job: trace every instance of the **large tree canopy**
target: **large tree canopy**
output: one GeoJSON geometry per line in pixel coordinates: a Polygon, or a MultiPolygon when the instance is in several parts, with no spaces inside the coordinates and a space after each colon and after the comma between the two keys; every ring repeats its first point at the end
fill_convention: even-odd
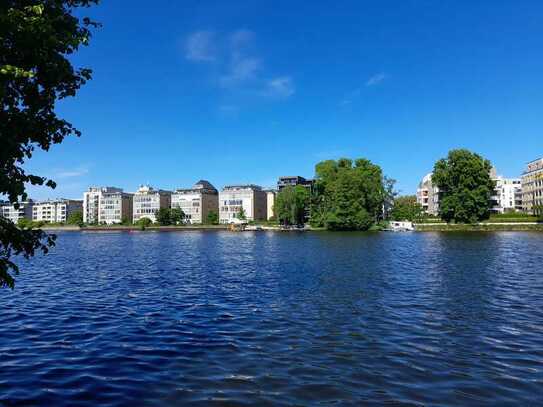
{"type": "Polygon", "coordinates": [[[316,165],[316,174],[311,219],[313,225],[325,227],[332,230],[367,230],[382,216],[385,197],[384,178],[380,167],[365,159],[358,159],[354,161],[343,158],[336,161],[332,160],[323,161],[316,165]]]}
{"type": "Polygon", "coordinates": [[[423,211],[422,206],[418,203],[415,195],[408,195],[406,196],[400,196],[395,199],[392,208],[390,212],[390,219],[397,221],[413,221],[421,218],[423,211]]]}
{"type": "Polygon", "coordinates": [[[285,225],[303,225],[305,222],[305,217],[306,209],[309,204],[310,195],[308,189],[300,185],[295,186],[288,186],[282,189],[277,195],[274,207],[275,214],[279,222],[285,225]]]}
{"type": "Polygon", "coordinates": [[[448,222],[453,221],[460,223],[474,223],[488,217],[491,203],[490,199],[496,184],[491,178],[490,174],[492,167],[490,161],[466,149],[450,150],[447,157],[436,162],[433,173],[432,180],[439,190],[439,213],[442,219],[448,222]]]}
{"type": "MultiPolygon", "coordinates": [[[[91,27],[97,27],[96,23],[87,18],[79,18],[73,15],[76,8],[89,6],[99,0],[1,0],[0,6],[0,196],[5,196],[13,203],[27,199],[25,184],[55,186],[54,182],[36,174],[28,174],[22,167],[26,160],[30,159],[35,149],[49,150],[52,144],[61,143],[66,136],[81,133],[65,120],[56,115],[55,106],[56,101],[75,95],[77,90],[91,77],[91,70],[84,68],[75,70],[68,57],[89,41],[91,27]]],[[[13,274],[18,272],[17,266],[11,259],[13,255],[32,256],[37,249],[46,252],[48,247],[53,244],[54,238],[39,230],[17,228],[8,220],[0,218],[0,286],[14,286],[13,274]]]]}

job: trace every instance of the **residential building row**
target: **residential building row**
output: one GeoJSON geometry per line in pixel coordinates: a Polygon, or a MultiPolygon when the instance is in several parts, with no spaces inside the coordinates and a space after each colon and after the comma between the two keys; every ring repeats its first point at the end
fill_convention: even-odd
{"type": "MultiPolygon", "coordinates": [[[[543,157],[528,163],[526,169],[520,178],[507,178],[497,174],[496,169],[492,168],[490,175],[495,184],[495,188],[490,199],[491,209],[491,213],[523,212],[530,214],[534,214],[534,208],[539,207],[543,205],[543,157]]],[[[416,195],[417,201],[422,207],[425,212],[431,215],[437,216],[439,212],[439,189],[432,181],[432,173],[425,175],[419,184],[416,195]]]]}
{"type": "Polygon", "coordinates": [[[0,216],[1,216],[15,223],[22,219],[26,219],[38,222],[53,223],[66,223],[71,214],[82,210],[82,201],[78,200],[64,199],[52,199],[54,200],[38,201],[31,200],[20,202],[17,206],[8,202],[0,202],[0,216]]]}
{"type": "Polygon", "coordinates": [[[156,213],[162,208],[178,208],[182,210],[188,223],[197,224],[205,223],[212,212],[216,213],[221,224],[233,223],[242,214],[247,221],[255,221],[268,220],[274,218],[274,205],[277,192],[288,186],[302,185],[310,190],[314,182],[299,176],[279,177],[276,189],[264,189],[258,185],[251,184],[227,185],[220,192],[209,182],[205,180],[198,181],[192,188],[184,189],[177,189],[173,191],[156,189],[148,185],[143,185],[134,193],[124,192],[121,188],[111,187],[90,187],[83,197],[83,222],[90,224],[111,224],[122,223],[129,220],[134,223],[143,218],[148,218],[152,221],[156,222],[156,213]]]}

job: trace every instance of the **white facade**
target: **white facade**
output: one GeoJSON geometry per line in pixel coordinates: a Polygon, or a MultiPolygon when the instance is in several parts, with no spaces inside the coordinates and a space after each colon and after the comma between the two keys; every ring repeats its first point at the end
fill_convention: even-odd
{"type": "Polygon", "coordinates": [[[84,193],[83,200],[83,222],[89,224],[100,223],[100,201],[103,194],[112,193],[118,193],[122,192],[122,188],[110,187],[90,187],[87,192],[84,193]]]}
{"type": "Polygon", "coordinates": [[[439,189],[433,185],[432,180],[432,173],[429,173],[423,178],[418,187],[416,197],[417,197],[417,201],[421,206],[424,212],[431,215],[437,216],[439,212],[439,189]]]}
{"type": "Polygon", "coordinates": [[[543,206],[543,157],[528,163],[525,171],[522,176],[522,203],[523,211],[530,214],[537,214],[541,213],[543,206]]]}
{"type": "Polygon", "coordinates": [[[259,186],[253,185],[237,185],[235,186],[225,186],[223,190],[219,193],[219,221],[224,224],[231,223],[237,219],[242,207],[247,221],[261,220],[265,220],[267,215],[267,199],[266,194],[259,186]]]}
{"type": "Polygon", "coordinates": [[[156,214],[160,208],[170,208],[171,202],[171,191],[156,190],[147,185],[142,185],[133,196],[133,221],[134,223],[143,218],[149,218],[152,222],[156,222],[156,214]]]}
{"type": "Polygon", "coordinates": [[[73,212],[82,211],[83,206],[82,201],[76,200],[58,199],[56,200],[52,200],[35,203],[32,208],[32,220],[37,222],[58,223],[65,223],[73,212]]]}
{"type": "Polygon", "coordinates": [[[1,216],[13,222],[13,223],[17,223],[21,219],[25,218],[32,221],[32,209],[34,205],[33,201],[29,200],[29,201],[19,203],[18,208],[8,202],[2,203],[0,206],[0,216],[1,216]]]}
{"type": "Polygon", "coordinates": [[[192,189],[179,189],[174,192],[171,197],[171,208],[178,208],[182,210],[185,216],[185,220],[192,224],[200,224],[206,222],[208,216],[211,211],[218,213],[218,192],[208,181],[202,180],[194,185],[192,189]]]}
{"type": "Polygon", "coordinates": [[[266,191],[267,205],[267,214],[266,219],[269,220],[273,219],[275,215],[274,210],[275,201],[276,197],[276,192],[272,190],[268,190],[270,191],[266,191]]]}
{"type": "Polygon", "coordinates": [[[492,205],[491,211],[495,213],[503,213],[522,209],[522,203],[519,198],[522,190],[521,185],[521,180],[517,178],[510,179],[499,176],[493,179],[496,183],[496,184],[493,196],[491,197],[492,205]]]}
{"type": "Polygon", "coordinates": [[[125,221],[132,221],[132,210],[133,202],[132,204],[133,195],[128,193],[116,191],[106,191],[101,194],[99,201],[99,214],[98,223],[103,224],[119,224],[125,221]]]}

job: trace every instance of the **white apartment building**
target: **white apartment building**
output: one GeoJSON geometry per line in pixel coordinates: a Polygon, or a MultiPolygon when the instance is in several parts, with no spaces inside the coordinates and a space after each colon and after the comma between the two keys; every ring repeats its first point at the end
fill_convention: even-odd
{"type": "Polygon", "coordinates": [[[493,179],[496,184],[494,192],[491,198],[492,207],[491,208],[491,212],[496,213],[502,213],[515,211],[522,209],[521,193],[522,189],[521,184],[521,180],[517,178],[508,179],[501,176],[497,176],[493,179]]]}
{"type": "Polygon", "coordinates": [[[528,163],[526,169],[521,178],[522,190],[522,201],[523,211],[530,214],[541,211],[543,207],[543,157],[528,163]]]}
{"type": "Polygon", "coordinates": [[[84,193],[83,200],[83,222],[90,224],[100,223],[99,219],[100,213],[100,201],[102,194],[107,193],[122,192],[122,188],[110,187],[90,187],[87,192],[84,193]]]}
{"type": "Polygon", "coordinates": [[[152,222],[156,222],[156,212],[162,208],[171,208],[171,191],[157,190],[148,185],[143,185],[133,194],[133,221],[134,223],[143,218],[149,218],[152,222]]]}
{"type": "Polygon", "coordinates": [[[103,224],[119,224],[125,221],[132,221],[133,213],[133,194],[120,191],[106,191],[101,193],[99,200],[99,210],[98,223],[103,224]]]}
{"type": "Polygon", "coordinates": [[[252,185],[234,185],[230,186],[225,186],[219,194],[219,221],[224,224],[233,222],[233,219],[237,218],[242,208],[244,212],[247,221],[264,220],[267,218],[267,196],[260,186],[252,185]]]}
{"type": "Polygon", "coordinates": [[[439,190],[432,182],[432,177],[433,173],[429,173],[423,178],[418,187],[416,197],[417,197],[417,201],[421,206],[424,212],[431,215],[437,216],[439,212],[439,190]]]}
{"type": "Polygon", "coordinates": [[[192,224],[200,224],[206,222],[209,214],[212,211],[218,214],[218,191],[212,184],[205,180],[200,180],[190,189],[177,189],[171,196],[171,208],[178,208],[182,210],[185,216],[185,220],[192,224]]]}
{"type": "Polygon", "coordinates": [[[266,191],[267,207],[267,214],[266,219],[269,220],[273,219],[275,215],[274,208],[276,196],[276,191],[271,190],[266,191]]]}
{"type": "Polygon", "coordinates": [[[34,221],[52,223],[65,223],[73,212],[82,211],[83,205],[82,201],[78,200],[60,199],[50,200],[35,203],[32,208],[32,220],[34,221]]]}
{"type": "Polygon", "coordinates": [[[17,208],[12,204],[8,202],[3,202],[0,206],[0,216],[13,222],[13,223],[17,223],[20,219],[25,218],[32,221],[32,209],[35,203],[31,200],[19,203],[17,208]]]}

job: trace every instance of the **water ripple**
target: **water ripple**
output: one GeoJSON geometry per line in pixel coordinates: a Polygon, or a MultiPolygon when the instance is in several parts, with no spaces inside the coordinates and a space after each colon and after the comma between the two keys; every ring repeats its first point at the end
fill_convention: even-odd
{"type": "Polygon", "coordinates": [[[156,405],[277,406],[286,405],[540,405],[543,378],[543,235],[530,233],[416,234],[311,233],[299,234],[201,232],[172,233],[61,233],[56,248],[48,255],[21,262],[23,270],[14,292],[4,290],[0,298],[0,405],[113,406],[156,405]]]}

